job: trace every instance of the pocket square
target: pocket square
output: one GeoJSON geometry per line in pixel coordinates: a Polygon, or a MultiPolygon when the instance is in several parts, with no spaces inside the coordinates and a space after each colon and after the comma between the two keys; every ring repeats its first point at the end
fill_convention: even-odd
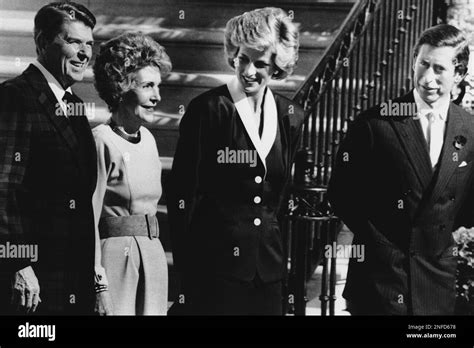
{"type": "Polygon", "coordinates": [[[457,167],[463,167],[467,166],[467,162],[466,161],[462,161],[460,165],[457,167]]]}

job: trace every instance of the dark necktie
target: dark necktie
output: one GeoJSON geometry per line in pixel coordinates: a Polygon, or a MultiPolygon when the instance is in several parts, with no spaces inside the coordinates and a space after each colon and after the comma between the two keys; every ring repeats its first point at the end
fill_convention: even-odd
{"type": "Polygon", "coordinates": [[[62,99],[65,103],[66,105],[67,115],[68,119],[71,116],[84,116],[85,114],[84,105],[81,99],[77,97],[77,96],[66,91],[62,99]]]}

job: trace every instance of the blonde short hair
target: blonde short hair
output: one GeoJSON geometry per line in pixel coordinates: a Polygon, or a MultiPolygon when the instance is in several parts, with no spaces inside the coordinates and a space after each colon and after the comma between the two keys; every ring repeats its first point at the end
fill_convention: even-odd
{"type": "Polygon", "coordinates": [[[271,49],[274,53],[273,60],[276,70],[272,78],[277,79],[282,79],[291,74],[295,67],[298,59],[299,37],[298,29],[284,11],[279,8],[268,7],[247,12],[228,20],[225,31],[225,51],[229,65],[234,68],[234,60],[237,56],[240,45],[259,50],[271,49]]]}

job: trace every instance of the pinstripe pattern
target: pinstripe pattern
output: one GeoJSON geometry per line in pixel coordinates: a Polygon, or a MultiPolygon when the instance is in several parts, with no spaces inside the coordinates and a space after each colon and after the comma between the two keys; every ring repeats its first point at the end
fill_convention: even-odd
{"type": "MultiPolygon", "coordinates": [[[[474,204],[472,185],[474,152],[474,119],[459,107],[451,103],[449,110],[446,133],[439,166],[435,172],[431,168],[428,149],[418,120],[411,117],[392,117],[380,115],[380,107],[375,107],[363,113],[352,125],[338,153],[337,164],[332,176],[329,189],[329,196],[336,212],[355,234],[353,243],[365,245],[365,261],[361,263],[351,259],[344,296],[354,304],[358,314],[439,315],[448,315],[454,312],[456,259],[453,255],[454,241],[451,234],[459,225],[471,226],[474,204]],[[467,139],[465,146],[459,150],[454,147],[453,140],[460,134],[467,139]],[[467,162],[466,166],[458,167],[463,161],[467,162]]],[[[414,102],[413,94],[411,93],[393,102],[414,102]]]]}

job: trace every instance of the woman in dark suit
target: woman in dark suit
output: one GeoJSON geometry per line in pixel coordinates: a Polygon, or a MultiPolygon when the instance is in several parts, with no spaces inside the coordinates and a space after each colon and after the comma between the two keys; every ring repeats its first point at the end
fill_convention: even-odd
{"type": "Polygon", "coordinates": [[[230,20],[227,24],[225,34],[226,56],[236,74],[230,82],[204,93],[191,101],[180,125],[180,136],[168,185],[167,198],[173,248],[174,265],[182,276],[182,292],[177,300],[187,314],[236,315],[282,315],[281,283],[285,269],[285,260],[277,214],[282,202],[284,188],[289,178],[293,159],[300,138],[300,129],[304,119],[303,110],[288,99],[272,92],[268,86],[269,79],[281,79],[293,72],[298,56],[299,36],[296,27],[282,9],[264,8],[245,13],[230,20]]]}

